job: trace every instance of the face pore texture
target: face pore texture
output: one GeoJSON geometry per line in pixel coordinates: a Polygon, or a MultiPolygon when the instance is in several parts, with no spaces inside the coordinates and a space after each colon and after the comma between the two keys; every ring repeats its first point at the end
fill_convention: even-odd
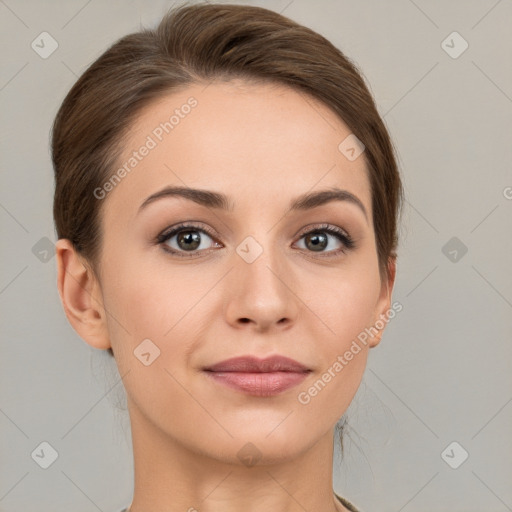
{"type": "Polygon", "coordinates": [[[154,454],[152,471],[158,471],[157,441],[160,450],[194,454],[203,461],[213,460],[243,466],[238,453],[249,442],[257,448],[260,465],[295,459],[319,443],[332,448],[333,429],[355,395],[365,369],[369,348],[379,343],[379,337],[358,344],[360,349],[348,362],[337,364],[361,332],[370,327],[389,309],[393,281],[381,281],[372,218],[371,192],[364,155],[350,162],[337,147],[352,131],[324,104],[282,85],[235,81],[203,83],[163,96],[142,111],[126,138],[119,167],[146,143],[149,135],[156,143],[102,200],[101,300],[104,307],[105,340],[94,342],[99,349],[112,345],[127,394],[135,449],[154,454]],[[215,382],[204,373],[204,367],[233,357],[250,354],[261,358],[278,354],[294,359],[312,370],[301,384],[272,397],[254,397],[215,382]],[[183,197],[163,197],[138,210],[147,197],[168,186],[187,187],[227,194],[232,210],[203,206],[183,197]],[[359,198],[367,214],[354,202],[334,200],[308,210],[289,210],[290,201],[304,194],[335,188],[345,190],[359,198]],[[178,233],[162,244],[154,241],[160,233],[186,221],[201,243],[191,252],[178,233]],[[134,353],[144,340],[151,340],[161,353],[149,366],[144,365],[134,353]],[[305,234],[312,231],[322,232],[327,246],[318,252],[305,234]],[[341,229],[351,237],[355,247],[349,248],[322,225],[341,229]],[[181,115],[169,133],[156,129],[178,109],[181,115]],[[243,259],[239,247],[262,253],[251,263],[243,259]],[[316,394],[307,392],[331,369],[316,394]],[[198,102],[193,108],[182,108],[192,96],[198,102]]]}

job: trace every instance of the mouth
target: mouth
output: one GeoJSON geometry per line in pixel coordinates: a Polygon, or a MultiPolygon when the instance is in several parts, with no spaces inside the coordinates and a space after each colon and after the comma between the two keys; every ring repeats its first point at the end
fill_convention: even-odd
{"type": "Polygon", "coordinates": [[[251,356],[243,356],[234,358],[203,368],[204,373],[216,382],[243,393],[254,396],[267,397],[277,395],[297,385],[305,379],[312,370],[295,360],[282,356],[274,356],[262,359],[251,356]]]}

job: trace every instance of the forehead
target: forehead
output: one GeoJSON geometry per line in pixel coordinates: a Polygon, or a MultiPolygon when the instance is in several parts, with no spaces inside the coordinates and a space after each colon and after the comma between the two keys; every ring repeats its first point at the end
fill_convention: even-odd
{"type": "Polygon", "coordinates": [[[266,83],[250,83],[234,79],[233,81],[195,84],[157,99],[141,111],[123,142],[123,150],[116,169],[123,168],[122,177],[108,193],[108,211],[123,208],[127,217],[133,218],[138,207],[147,196],[164,187],[171,185],[218,190],[234,198],[236,208],[257,204],[268,207],[288,203],[290,198],[318,188],[340,187],[358,196],[370,214],[371,210],[370,190],[364,156],[351,161],[340,150],[338,145],[352,133],[347,125],[328,107],[310,96],[280,84],[266,83]]]}

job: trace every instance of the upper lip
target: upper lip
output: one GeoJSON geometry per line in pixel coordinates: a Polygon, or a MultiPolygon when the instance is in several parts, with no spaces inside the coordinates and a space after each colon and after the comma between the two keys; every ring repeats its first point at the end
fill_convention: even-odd
{"type": "Polygon", "coordinates": [[[309,371],[311,370],[299,362],[284,356],[277,355],[261,359],[253,356],[242,356],[228,359],[204,368],[205,371],[220,372],[245,372],[249,373],[278,372],[298,372],[300,373],[309,371]]]}

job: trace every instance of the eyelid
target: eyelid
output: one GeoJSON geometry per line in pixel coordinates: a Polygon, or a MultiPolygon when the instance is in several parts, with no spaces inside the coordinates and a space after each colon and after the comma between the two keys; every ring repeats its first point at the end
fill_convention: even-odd
{"type": "Polygon", "coordinates": [[[155,242],[160,242],[164,241],[169,238],[170,234],[174,235],[181,230],[192,229],[199,231],[203,231],[218,242],[216,233],[208,226],[202,224],[198,221],[189,221],[185,222],[182,222],[167,228],[155,237],[155,242]],[[197,224],[194,223],[197,222],[197,224]]]}
{"type": "Polygon", "coordinates": [[[299,231],[296,236],[300,236],[301,237],[312,232],[323,231],[334,231],[339,234],[343,234],[345,236],[350,239],[351,237],[349,233],[344,229],[340,227],[336,226],[332,224],[324,223],[317,224],[313,223],[302,228],[299,231]]]}

